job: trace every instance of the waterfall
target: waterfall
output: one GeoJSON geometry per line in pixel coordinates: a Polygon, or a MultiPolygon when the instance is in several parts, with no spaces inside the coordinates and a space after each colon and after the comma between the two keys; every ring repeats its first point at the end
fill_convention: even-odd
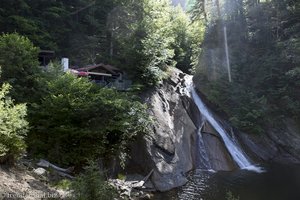
{"type": "Polygon", "coordinates": [[[199,148],[198,150],[198,154],[197,163],[196,163],[199,169],[206,169],[210,170],[212,169],[211,166],[206,150],[202,136],[201,132],[201,128],[199,128],[197,138],[197,143],[199,148]]]}
{"type": "MultiPolygon", "coordinates": [[[[186,79],[187,84],[187,89],[190,93],[194,101],[200,112],[212,126],[218,133],[222,139],[228,151],[236,163],[241,169],[245,169],[250,170],[257,172],[264,172],[262,171],[264,170],[259,167],[253,165],[249,159],[245,154],[240,148],[237,142],[238,141],[235,141],[229,137],[227,132],[226,131],[222,126],[214,117],[197,93],[193,85],[192,81],[192,77],[190,77],[186,79]]],[[[204,147],[199,147],[202,148],[204,147]]]]}

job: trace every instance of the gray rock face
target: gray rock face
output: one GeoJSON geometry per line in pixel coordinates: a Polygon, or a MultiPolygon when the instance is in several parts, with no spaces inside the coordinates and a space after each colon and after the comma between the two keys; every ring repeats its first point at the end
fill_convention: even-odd
{"type": "Polygon", "coordinates": [[[141,138],[133,148],[132,153],[132,160],[147,172],[151,171],[151,169],[154,169],[151,180],[157,190],[162,191],[166,191],[184,184],[187,182],[185,173],[193,169],[194,164],[195,141],[197,130],[197,128],[189,115],[193,112],[188,111],[191,109],[192,100],[189,98],[182,92],[184,87],[184,74],[180,71],[176,69],[172,69],[170,78],[153,91],[147,93],[144,97],[149,106],[149,112],[153,119],[154,123],[152,128],[153,132],[143,138],[141,138]]]}
{"type": "MultiPolygon", "coordinates": [[[[193,101],[188,95],[184,93],[185,85],[184,75],[179,69],[173,69],[169,72],[171,76],[156,88],[151,91],[147,91],[142,97],[149,107],[149,113],[152,117],[154,122],[151,133],[139,138],[132,147],[130,167],[134,172],[137,172],[145,176],[152,170],[154,170],[150,178],[156,190],[162,191],[166,191],[183,185],[187,182],[186,173],[195,168],[198,160],[199,162],[199,147],[197,142],[199,129],[201,132],[204,145],[212,169],[217,170],[234,170],[237,166],[230,155],[218,133],[207,123],[200,114],[197,107],[193,101]]],[[[287,122],[286,129],[282,130],[275,130],[270,128],[268,135],[257,135],[237,134],[236,136],[244,149],[251,158],[255,157],[265,161],[271,161],[300,163],[300,136],[291,122],[287,122]]]]}
{"type": "Polygon", "coordinates": [[[239,134],[239,140],[243,143],[245,148],[257,158],[263,161],[270,162],[276,162],[283,163],[287,164],[292,163],[300,164],[300,138],[299,129],[293,120],[287,119],[284,121],[284,125],[280,128],[270,127],[269,128],[266,134],[258,135],[243,134],[239,134]]]}
{"type": "Polygon", "coordinates": [[[211,125],[207,123],[205,123],[201,130],[203,139],[207,154],[208,154],[209,160],[211,164],[212,169],[216,171],[221,171],[219,170],[225,171],[229,171],[233,170],[238,167],[236,165],[222,141],[222,140],[217,132],[213,129],[211,125]]]}
{"type": "MultiPolygon", "coordinates": [[[[196,167],[196,157],[199,153],[197,140],[198,131],[204,123],[204,121],[197,107],[189,96],[184,92],[185,86],[184,74],[179,70],[172,69],[168,80],[164,81],[159,87],[150,92],[148,91],[144,96],[144,101],[149,105],[149,112],[152,117],[154,122],[152,128],[153,132],[138,140],[132,148],[132,152],[131,156],[134,167],[143,169],[145,175],[154,169],[151,180],[157,190],[162,191],[166,191],[176,187],[184,185],[187,182],[186,173],[196,167]]],[[[235,166],[221,139],[210,134],[204,134],[203,139],[210,158],[213,169],[218,170],[233,170],[235,166]]],[[[211,128],[210,133],[218,134],[211,128]]]]}
{"type": "Polygon", "coordinates": [[[152,181],[157,189],[161,191],[165,191],[175,187],[181,186],[187,182],[185,175],[185,173],[193,169],[193,165],[194,161],[193,154],[195,150],[194,142],[196,134],[197,128],[189,116],[187,110],[189,108],[191,101],[181,92],[184,87],[183,79],[180,79],[179,75],[181,72],[174,70],[172,73],[169,84],[164,84],[163,87],[159,88],[157,92],[149,98],[149,102],[152,107],[150,111],[155,120],[153,129],[154,133],[149,142],[151,150],[151,156],[155,164],[155,170],[151,178],[152,181]]]}

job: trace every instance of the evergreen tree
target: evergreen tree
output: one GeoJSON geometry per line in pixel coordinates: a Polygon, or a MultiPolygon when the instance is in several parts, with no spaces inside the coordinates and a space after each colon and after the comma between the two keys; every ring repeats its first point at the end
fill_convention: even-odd
{"type": "MultiPolygon", "coordinates": [[[[220,10],[221,22],[214,18],[210,18],[204,39],[202,52],[195,79],[199,86],[200,90],[206,94],[209,100],[216,104],[229,115],[232,122],[237,126],[249,132],[263,132],[265,124],[275,121],[284,116],[293,118],[299,120],[300,115],[299,108],[299,92],[294,92],[299,90],[297,78],[299,65],[299,19],[299,3],[295,1],[258,1],[239,0],[235,1],[225,1],[219,4],[220,10]],[[223,26],[227,26],[229,53],[233,83],[228,83],[226,78],[224,45],[223,30],[223,26]]],[[[207,10],[208,15],[213,12],[216,5],[211,5],[211,8],[207,10]]]]}
{"type": "Polygon", "coordinates": [[[37,85],[36,79],[40,70],[37,57],[38,53],[38,49],[26,38],[15,33],[11,34],[4,34],[0,36],[0,65],[2,69],[2,74],[0,78],[0,83],[7,82],[13,86],[11,93],[12,97],[18,102],[22,102],[24,103],[35,99],[34,98],[36,93],[37,85]],[[31,95],[31,100],[29,100],[28,95],[31,95]]]}

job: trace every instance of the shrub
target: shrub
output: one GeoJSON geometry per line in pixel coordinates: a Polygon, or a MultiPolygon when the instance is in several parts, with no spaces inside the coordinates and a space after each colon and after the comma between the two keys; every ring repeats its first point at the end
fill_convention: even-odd
{"type": "Polygon", "coordinates": [[[72,182],[71,186],[73,198],[71,199],[80,200],[110,200],[115,199],[117,193],[104,179],[102,174],[99,170],[95,164],[91,163],[90,164],[87,168],[86,166],[85,172],[77,177],[74,182],[72,182]]]}
{"type": "Polygon", "coordinates": [[[26,113],[26,106],[23,104],[14,105],[12,100],[7,96],[10,88],[10,84],[4,84],[0,90],[0,163],[11,162],[13,161],[24,152],[26,146],[25,145],[24,138],[26,135],[28,128],[28,124],[25,119],[26,113]]]}

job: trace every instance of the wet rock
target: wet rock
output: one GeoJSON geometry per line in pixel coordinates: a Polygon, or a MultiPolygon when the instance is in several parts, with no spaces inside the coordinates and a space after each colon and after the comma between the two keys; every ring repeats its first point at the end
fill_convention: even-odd
{"type": "Polygon", "coordinates": [[[186,74],[182,73],[179,73],[178,77],[179,75],[179,78],[183,79],[186,74]]]}
{"type": "Polygon", "coordinates": [[[205,122],[201,130],[201,132],[206,151],[208,155],[211,166],[213,170],[218,171],[222,170],[223,171],[230,171],[236,169],[237,167],[235,163],[230,154],[225,146],[225,145],[221,138],[214,128],[207,122],[205,122]]]}
{"type": "MultiPolygon", "coordinates": [[[[145,177],[139,174],[128,174],[130,175],[126,175],[126,177],[125,181],[128,182],[143,183],[139,185],[141,186],[140,187],[144,190],[151,191],[155,190],[155,188],[151,181],[147,179],[149,179],[151,175],[150,173],[148,177],[145,177]],[[148,180],[145,180],[146,179],[148,180]],[[143,181],[145,182],[142,182],[143,181]]],[[[137,184],[134,186],[138,186],[137,184]]]]}
{"type": "Polygon", "coordinates": [[[142,200],[150,200],[152,198],[151,194],[147,193],[148,194],[141,195],[139,199],[142,200]]]}
{"type": "Polygon", "coordinates": [[[139,175],[129,175],[130,178],[125,180],[115,179],[110,179],[109,178],[108,183],[117,190],[121,199],[128,199],[132,200],[137,199],[148,199],[149,195],[151,199],[151,197],[150,194],[149,194],[144,182],[143,181],[143,176],[139,175]]]}

